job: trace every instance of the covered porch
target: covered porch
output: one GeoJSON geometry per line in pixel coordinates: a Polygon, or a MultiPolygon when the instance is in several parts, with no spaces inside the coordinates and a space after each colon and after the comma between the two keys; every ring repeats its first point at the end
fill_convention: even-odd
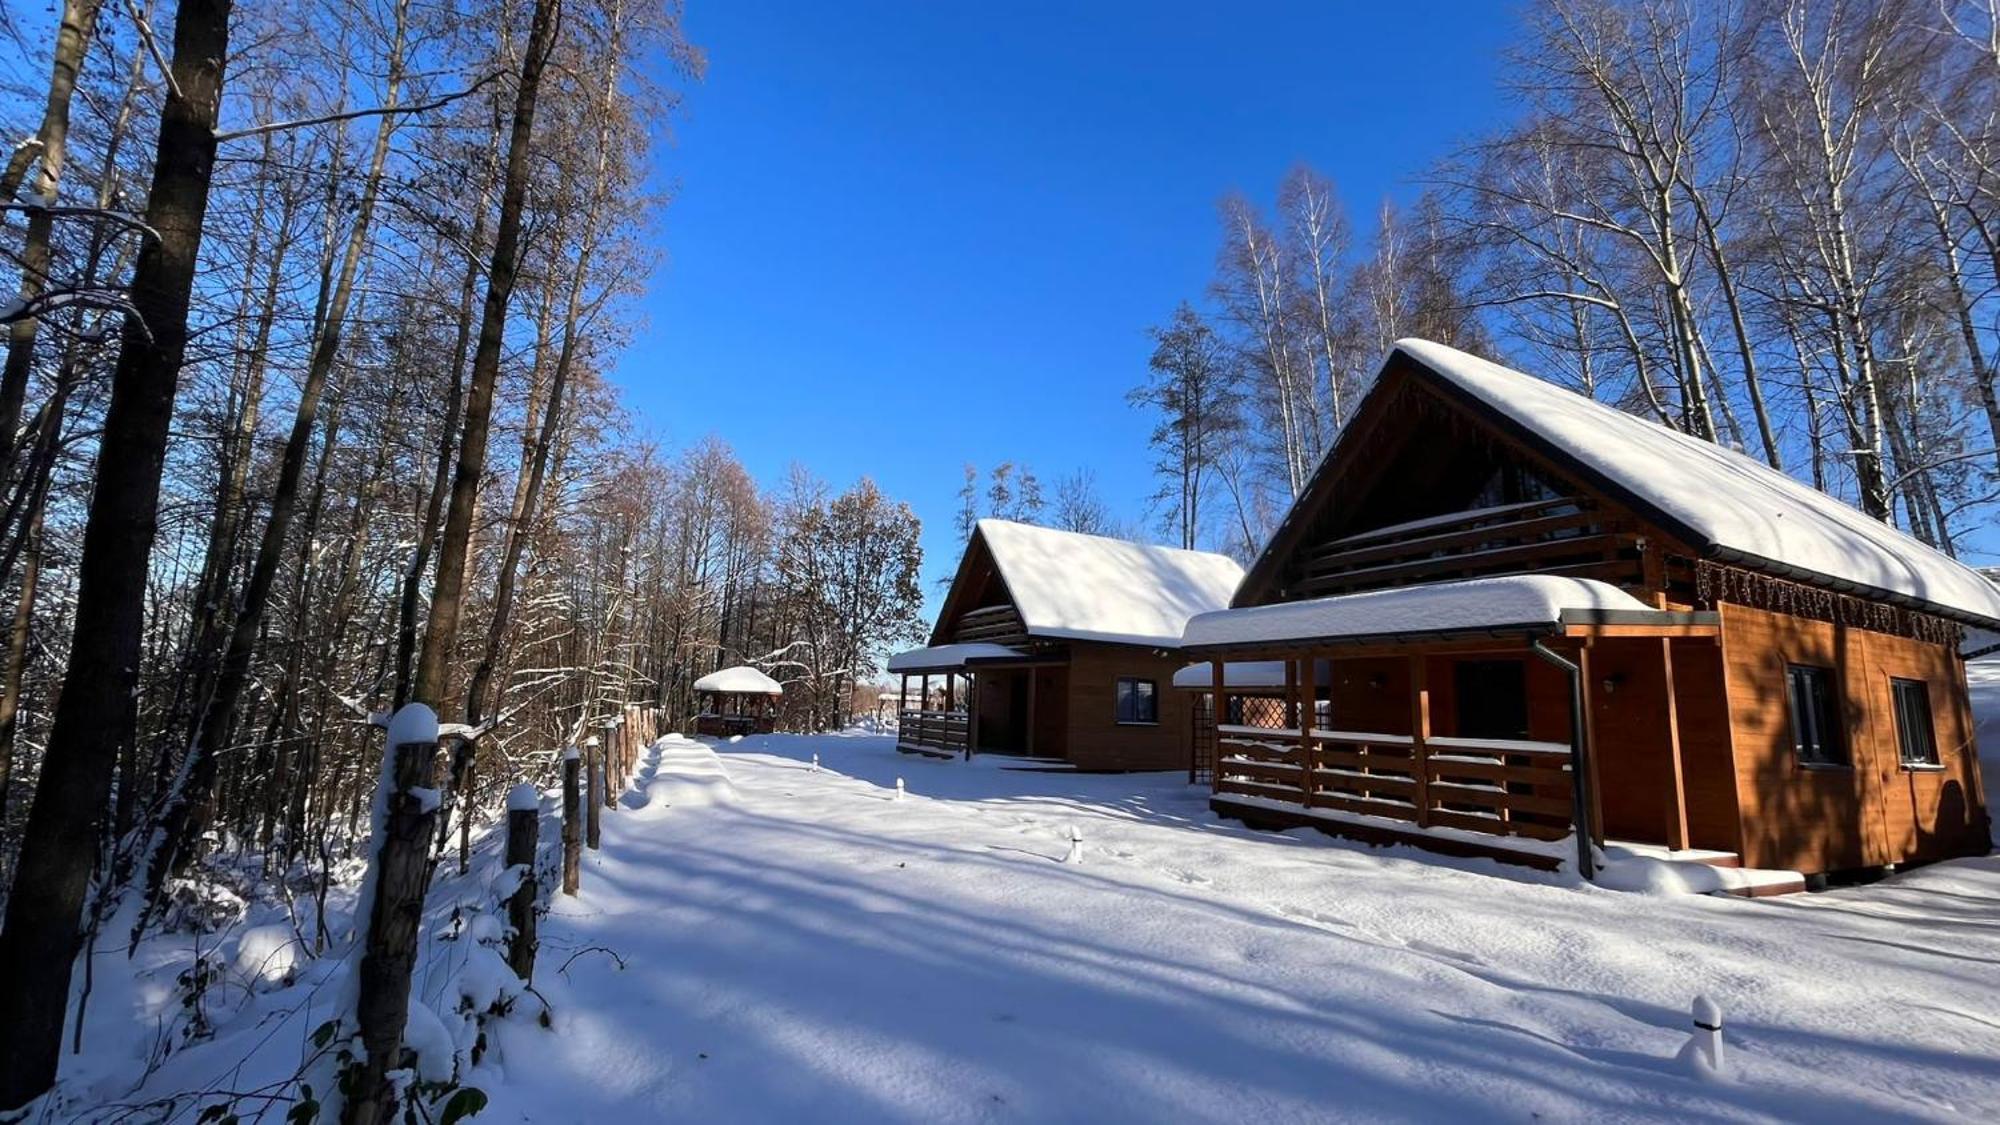
{"type": "Polygon", "coordinates": [[[1067,699],[1067,661],[992,643],[967,643],[934,646],[895,655],[887,669],[900,680],[897,703],[898,750],[938,757],[969,757],[980,752],[1057,757],[1063,753],[1062,710],[1067,699]]]}
{"type": "Polygon", "coordinates": [[[1737,833],[1715,615],[1652,609],[1601,581],[1522,575],[1403,588],[1203,615],[1189,624],[1188,652],[1208,659],[1206,676],[1191,666],[1176,684],[1212,693],[1213,808],[1249,823],[1282,827],[1310,826],[1378,843],[1407,843],[1447,854],[1487,856],[1548,869],[1570,862],[1589,877],[1598,859],[1585,842],[1649,844],[1678,859],[1732,863],[1737,833]]]}

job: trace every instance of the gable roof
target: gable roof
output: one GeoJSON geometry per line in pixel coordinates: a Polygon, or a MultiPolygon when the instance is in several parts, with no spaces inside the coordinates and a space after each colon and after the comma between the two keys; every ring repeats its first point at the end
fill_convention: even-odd
{"type": "MultiPolygon", "coordinates": [[[[1897,603],[1912,604],[1958,621],[2000,623],[2000,590],[1969,567],[1846,504],[1750,457],[1630,414],[1552,384],[1444,345],[1415,338],[1397,341],[1382,372],[1400,371],[1456,402],[1683,541],[1707,558],[1897,603]]],[[[1256,564],[1252,576],[1265,575],[1303,530],[1302,506],[1317,493],[1347,434],[1343,433],[1256,564]]]]}
{"type": "MultiPolygon", "coordinates": [[[[974,539],[983,544],[1029,636],[1172,647],[1178,647],[1186,621],[1194,615],[1226,607],[1244,572],[1239,563],[1224,555],[1143,544],[999,519],[981,519],[974,528],[974,539]]],[[[963,560],[943,613],[949,613],[967,573],[963,560]]]]}

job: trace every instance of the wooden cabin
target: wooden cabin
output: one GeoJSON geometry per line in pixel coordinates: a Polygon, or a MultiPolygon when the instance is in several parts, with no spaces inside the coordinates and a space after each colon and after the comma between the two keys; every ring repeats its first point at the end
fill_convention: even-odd
{"type": "Polygon", "coordinates": [[[759,670],[745,664],[721,669],[697,679],[693,686],[701,709],[695,717],[696,734],[716,737],[768,733],[775,729],[777,702],[784,692],[780,684],[759,670]]]}
{"type": "Polygon", "coordinates": [[[1243,571],[1227,556],[1136,543],[994,519],[980,520],[970,537],[927,647],[893,656],[888,671],[901,677],[900,750],[938,755],[1005,753],[1064,761],[1089,770],[1185,769],[1190,715],[1186,694],[1169,691],[1173,673],[1187,662],[1178,652],[1188,618],[1226,607],[1243,571]]]}
{"type": "Polygon", "coordinates": [[[1372,389],[1236,592],[1231,609],[1191,619],[1183,648],[1209,668],[1185,670],[1183,685],[1214,696],[1196,743],[1210,743],[1214,809],[1227,816],[1550,866],[1568,858],[1589,870],[1600,855],[1576,843],[1627,843],[1665,857],[1815,875],[1890,867],[1988,851],[1990,836],[1960,649],[1968,634],[2000,627],[2000,591],[1972,569],[1759,462],[1439,344],[1399,341],[1372,389]],[[1247,714],[1242,700],[1260,695],[1278,704],[1247,714]]]}

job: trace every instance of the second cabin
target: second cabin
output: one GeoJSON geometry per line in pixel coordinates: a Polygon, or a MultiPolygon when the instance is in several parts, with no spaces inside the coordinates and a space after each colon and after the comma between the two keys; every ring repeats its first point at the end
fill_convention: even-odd
{"type": "Polygon", "coordinates": [[[1058,760],[1089,770],[1186,769],[1191,713],[1187,694],[1171,691],[1172,676],[1187,660],[1179,654],[1182,631],[1191,616],[1225,607],[1244,572],[1227,556],[1136,543],[986,518],[972,532],[927,647],[891,657],[888,671],[902,680],[898,748],[915,753],[954,755],[998,752],[1058,760]]]}

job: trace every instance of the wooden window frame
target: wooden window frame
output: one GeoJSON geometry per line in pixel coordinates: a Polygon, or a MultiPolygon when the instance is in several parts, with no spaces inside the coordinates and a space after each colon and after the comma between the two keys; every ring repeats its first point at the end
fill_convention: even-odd
{"type": "Polygon", "coordinates": [[[1915,678],[1891,676],[1889,680],[1891,710],[1896,738],[1899,767],[1905,771],[1918,772],[1938,771],[1944,768],[1936,736],[1935,712],[1932,708],[1927,681],[1915,678]],[[1913,732],[1907,718],[1904,695],[1912,690],[1920,698],[1921,704],[1922,735],[1928,752],[1923,756],[1913,758],[1910,753],[1910,736],[1913,732]]]}
{"type": "Polygon", "coordinates": [[[1121,726],[1159,726],[1160,700],[1157,680],[1139,676],[1117,676],[1114,682],[1114,724],[1121,726]],[[1124,688],[1128,683],[1134,685],[1134,694],[1137,695],[1137,684],[1147,684],[1146,700],[1150,705],[1151,719],[1130,719],[1123,717],[1124,688]]]}
{"type": "Polygon", "coordinates": [[[1784,692],[1787,709],[1787,728],[1791,737],[1794,762],[1801,768],[1812,770],[1852,770],[1852,756],[1842,721],[1842,712],[1836,669],[1829,666],[1788,661],[1785,666],[1784,692]],[[1819,713],[1811,716],[1813,726],[1826,728],[1810,732],[1819,736],[1809,742],[1800,728],[1803,713],[1798,691],[1802,672],[1816,679],[1820,686],[1819,713]],[[1809,756],[1808,746],[1813,747],[1820,756],[1809,756]]]}

